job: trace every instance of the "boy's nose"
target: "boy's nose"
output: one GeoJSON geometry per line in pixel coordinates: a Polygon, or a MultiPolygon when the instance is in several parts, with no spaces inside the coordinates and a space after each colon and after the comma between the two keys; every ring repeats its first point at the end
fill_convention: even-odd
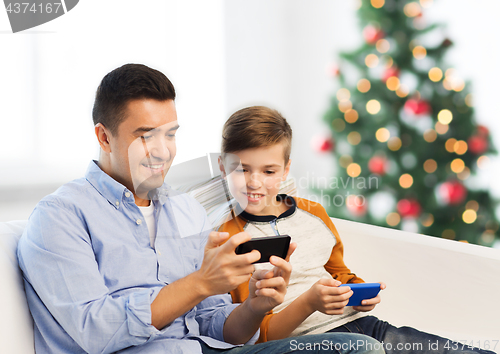
{"type": "Polygon", "coordinates": [[[250,175],[250,178],[247,184],[249,188],[256,189],[260,188],[262,184],[258,177],[258,174],[255,173],[250,175]]]}

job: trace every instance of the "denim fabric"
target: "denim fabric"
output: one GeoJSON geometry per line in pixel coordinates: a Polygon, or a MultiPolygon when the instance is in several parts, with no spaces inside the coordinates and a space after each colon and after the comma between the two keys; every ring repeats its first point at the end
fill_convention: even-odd
{"type": "Polygon", "coordinates": [[[227,354],[263,354],[306,353],[324,353],[347,354],[384,354],[382,344],[367,336],[358,334],[344,333],[323,333],[325,334],[308,335],[297,337],[292,337],[280,340],[270,341],[262,343],[229,349],[217,349],[208,347],[204,342],[200,342],[204,354],[218,354],[222,353],[227,354]]]}
{"type": "Polygon", "coordinates": [[[431,334],[419,331],[411,327],[396,327],[373,316],[368,316],[353,321],[329,331],[331,333],[337,333],[344,332],[365,334],[383,343],[386,354],[420,354],[424,353],[441,354],[470,353],[495,354],[491,351],[469,347],[460,343],[431,334]]]}

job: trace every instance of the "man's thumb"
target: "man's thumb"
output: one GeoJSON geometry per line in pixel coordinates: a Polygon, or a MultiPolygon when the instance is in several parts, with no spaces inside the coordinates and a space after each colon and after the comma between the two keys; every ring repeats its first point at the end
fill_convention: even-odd
{"type": "Polygon", "coordinates": [[[207,243],[205,249],[210,249],[218,247],[226,241],[229,237],[229,233],[227,232],[220,232],[212,231],[209,235],[207,243]]]}

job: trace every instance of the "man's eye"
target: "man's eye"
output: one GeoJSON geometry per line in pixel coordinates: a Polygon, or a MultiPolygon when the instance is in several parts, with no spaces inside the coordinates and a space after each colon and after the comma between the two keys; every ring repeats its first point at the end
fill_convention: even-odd
{"type": "Polygon", "coordinates": [[[176,135],[174,134],[168,134],[167,136],[170,138],[175,138],[176,135]]]}
{"type": "Polygon", "coordinates": [[[146,141],[151,139],[153,136],[151,135],[145,136],[147,135],[144,135],[140,137],[141,139],[146,141]]]}

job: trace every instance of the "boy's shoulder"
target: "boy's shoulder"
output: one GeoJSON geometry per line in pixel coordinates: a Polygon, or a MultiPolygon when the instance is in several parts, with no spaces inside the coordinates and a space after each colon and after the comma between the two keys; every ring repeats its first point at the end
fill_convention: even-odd
{"type": "Polygon", "coordinates": [[[327,215],[325,208],[320,204],[320,203],[312,201],[308,199],[293,196],[294,200],[295,199],[297,207],[298,208],[305,211],[318,216],[327,215]]]}

